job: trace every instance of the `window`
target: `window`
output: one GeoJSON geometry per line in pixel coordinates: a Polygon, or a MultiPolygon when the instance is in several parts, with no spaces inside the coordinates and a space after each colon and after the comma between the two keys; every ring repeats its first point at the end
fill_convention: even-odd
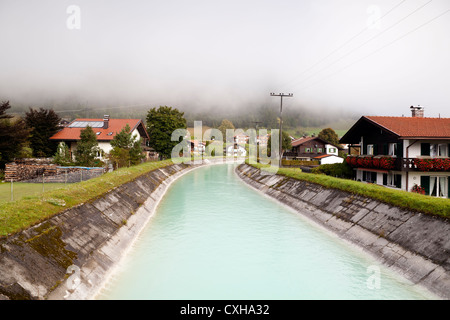
{"type": "Polygon", "coordinates": [[[370,183],[376,183],[377,181],[377,174],[378,173],[374,172],[363,171],[363,181],[370,183]]]}
{"type": "Polygon", "coordinates": [[[430,177],[430,195],[436,197],[442,197],[440,198],[446,197],[447,191],[446,189],[447,185],[447,178],[445,177],[430,177]]]}
{"type": "Polygon", "coordinates": [[[374,146],[372,143],[371,145],[367,145],[367,155],[374,155],[374,146]]]}
{"type": "Polygon", "coordinates": [[[402,175],[389,173],[390,174],[383,174],[383,185],[388,186],[395,187],[401,189],[402,185],[402,175]]]}
{"type": "Polygon", "coordinates": [[[323,148],[318,148],[317,151],[319,153],[323,153],[323,148]]]}
{"type": "Polygon", "coordinates": [[[337,149],[335,148],[329,148],[329,153],[336,153],[337,151],[337,149]]]}
{"type": "Polygon", "coordinates": [[[430,155],[433,157],[447,157],[448,155],[448,148],[447,144],[431,144],[430,147],[430,155]]]}
{"type": "Polygon", "coordinates": [[[390,143],[389,146],[389,151],[388,155],[391,156],[396,156],[397,154],[397,145],[398,147],[397,143],[390,143]]]}
{"type": "Polygon", "coordinates": [[[447,144],[438,144],[422,143],[421,146],[421,154],[422,156],[441,157],[448,157],[449,155],[449,148],[447,144]]]}
{"type": "Polygon", "coordinates": [[[305,148],[305,152],[308,153],[312,152],[311,151],[311,148],[305,148]]]}

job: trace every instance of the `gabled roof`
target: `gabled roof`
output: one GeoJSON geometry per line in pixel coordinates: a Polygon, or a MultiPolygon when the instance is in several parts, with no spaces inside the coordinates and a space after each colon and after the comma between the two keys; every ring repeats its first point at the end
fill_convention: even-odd
{"type": "Polygon", "coordinates": [[[361,136],[367,129],[367,125],[383,129],[398,139],[450,139],[450,118],[437,118],[403,117],[368,116],[362,116],[342,138],[340,142],[343,143],[353,143],[359,140],[361,136]]]}
{"type": "Polygon", "coordinates": [[[313,140],[317,140],[322,142],[325,144],[329,144],[334,146],[339,149],[343,149],[339,146],[337,146],[329,142],[318,137],[305,137],[307,138],[302,138],[295,140],[291,141],[292,147],[296,147],[301,145],[305,143],[313,140]]]}
{"type": "Polygon", "coordinates": [[[122,130],[128,124],[131,130],[132,131],[138,128],[141,136],[148,139],[149,138],[141,119],[109,119],[109,125],[107,129],[98,126],[103,123],[103,119],[75,119],[75,120],[51,137],[50,140],[65,141],[73,141],[80,140],[80,132],[85,129],[87,125],[93,125],[93,130],[96,135],[98,141],[109,141],[113,140],[114,136],[122,130]]]}
{"type": "Polygon", "coordinates": [[[370,121],[371,121],[388,130],[402,138],[450,138],[450,118],[437,118],[403,117],[394,117],[372,116],[365,117],[370,121]]]}

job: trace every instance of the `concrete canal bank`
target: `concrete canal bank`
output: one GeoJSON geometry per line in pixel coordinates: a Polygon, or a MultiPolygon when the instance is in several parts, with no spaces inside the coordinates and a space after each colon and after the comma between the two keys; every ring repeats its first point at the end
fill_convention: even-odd
{"type": "Polygon", "coordinates": [[[348,241],[358,246],[417,285],[422,286],[444,299],[450,299],[450,221],[446,219],[409,211],[390,206],[381,202],[333,189],[327,189],[322,186],[277,175],[263,175],[259,169],[243,164],[236,168],[237,175],[246,183],[268,196],[277,200],[348,241]]]}
{"type": "Polygon", "coordinates": [[[179,164],[149,172],[133,181],[114,189],[99,199],[68,210],[26,230],[0,241],[0,300],[15,299],[88,299],[93,297],[108,275],[130,246],[150,217],[169,185],[180,176],[200,166],[179,164]]]}

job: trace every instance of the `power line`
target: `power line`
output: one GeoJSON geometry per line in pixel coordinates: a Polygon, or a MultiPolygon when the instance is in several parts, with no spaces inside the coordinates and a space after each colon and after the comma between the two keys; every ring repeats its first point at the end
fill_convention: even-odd
{"type": "MultiPolygon", "coordinates": [[[[293,82],[295,80],[315,67],[319,65],[334,54],[358,37],[368,30],[370,26],[367,26],[359,32],[344,43],[332,51],[327,55],[323,58],[299,74],[283,85],[284,86],[288,85],[288,84],[293,82]]],[[[372,23],[376,23],[380,21],[400,6],[407,1],[403,0],[400,2],[392,8],[385,14],[378,19],[372,23]]]]}
{"type": "Polygon", "coordinates": [[[299,83],[301,83],[305,82],[305,81],[310,79],[315,76],[319,73],[329,68],[342,60],[367,44],[385,33],[401,23],[405,20],[424,8],[425,7],[430,4],[433,0],[431,0],[417,8],[413,11],[395,23],[389,27],[363,43],[345,54],[338,59],[329,64],[315,73],[304,79],[299,83]]]}
{"type": "Polygon", "coordinates": [[[358,63],[368,58],[382,50],[390,46],[420,29],[449,13],[450,9],[449,9],[444,12],[438,15],[408,32],[402,35],[394,40],[379,48],[369,54],[358,60],[333,73],[322,79],[312,84],[311,85],[301,89],[301,91],[303,91],[320,83],[328,79],[358,63]]]}

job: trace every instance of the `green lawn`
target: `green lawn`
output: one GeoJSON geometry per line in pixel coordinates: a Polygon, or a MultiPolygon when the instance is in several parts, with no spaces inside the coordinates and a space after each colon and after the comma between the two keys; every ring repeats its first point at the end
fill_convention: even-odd
{"type": "MultiPolygon", "coordinates": [[[[43,186],[42,183],[26,183],[15,182],[13,185],[13,200],[19,200],[25,197],[34,196],[41,194],[43,190],[43,186]]],[[[11,201],[11,182],[6,182],[8,183],[2,182],[4,183],[0,183],[0,203],[11,201]]],[[[44,192],[62,188],[67,185],[60,183],[46,183],[44,186],[44,192]]]]}
{"type": "MultiPolygon", "coordinates": [[[[97,199],[114,188],[131,181],[153,170],[174,164],[169,160],[164,161],[150,162],[127,168],[122,168],[115,171],[87,181],[71,184],[66,187],[53,190],[46,190],[45,193],[39,193],[39,185],[42,191],[42,183],[35,186],[37,194],[26,196],[19,200],[0,202],[0,237],[16,233],[72,207],[97,199]]],[[[5,184],[6,200],[10,195],[8,185],[5,184]]]]}

